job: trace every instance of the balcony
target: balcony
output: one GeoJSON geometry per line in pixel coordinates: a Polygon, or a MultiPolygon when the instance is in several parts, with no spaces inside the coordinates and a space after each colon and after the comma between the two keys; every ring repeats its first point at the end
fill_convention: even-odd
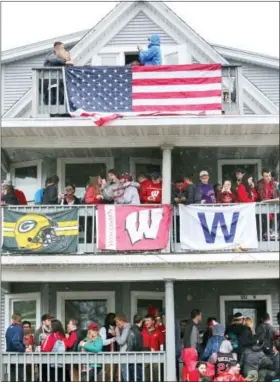
{"type": "Polygon", "coordinates": [[[166,352],[156,352],[100,353],[96,354],[84,353],[9,353],[2,353],[1,359],[3,374],[0,381],[28,381],[43,380],[47,382],[67,380],[66,373],[70,376],[70,381],[86,381],[93,380],[89,378],[89,368],[83,373],[83,368],[87,365],[93,364],[100,365],[101,369],[93,368],[91,372],[94,376],[94,381],[101,381],[112,380],[117,373],[119,382],[121,379],[121,371],[124,367],[127,373],[132,373],[132,380],[155,381],[167,380],[166,375],[166,352]],[[110,377],[105,378],[105,371],[109,372],[110,377]],[[97,376],[97,369],[99,372],[97,376]]]}
{"type": "MultiPolygon", "coordinates": [[[[64,85],[62,72],[61,68],[53,67],[55,68],[33,68],[33,83],[32,88],[33,92],[32,99],[32,118],[40,118],[52,116],[56,116],[69,117],[66,105],[66,100],[64,96],[64,85]]],[[[223,113],[236,115],[243,114],[242,90],[242,70],[241,66],[233,65],[226,65],[222,67],[222,84],[223,94],[222,98],[223,104],[223,113]]]]}
{"type": "MultiPolygon", "coordinates": [[[[41,213],[45,214],[67,210],[74,208],[78,210],[79,228],[79,241],[77,253],[72,253],[81,255],[83,254],[94,255],[108,252],[109,251],[103,252],[97,249],[97,216],[96,212],[98,207],[94,206],[82,206],[13,206],[3,207],[12,211],[16,211],[30,213],[41,213]]],[[[279,252],[279,203],[272,204],[256,203],[256,218],[258,237],[258,249],[245,251],[248,252],[279,252]],[[267,235],[263,232],[271,232],[272,233],[267,235]]],[[[178,215],[176,215],[176,211],[174,211],[170,235],[171,239],[170,246],[163,251],[166,253],[209,253],[209,251],[202,251],[182,250],[179,241],[179,226],[178,215]]],[[[3,250],[2,255],[6,255],[9,253],[3,250]]],[[[214,208],[219,205],[213,205],[208,208],[214,208]]],[[[231,252],[236,250],[227,250],[226,252],[231,252]]],[[[117,253],[117,251],[112,251],[110,252],[117,253]]]]}

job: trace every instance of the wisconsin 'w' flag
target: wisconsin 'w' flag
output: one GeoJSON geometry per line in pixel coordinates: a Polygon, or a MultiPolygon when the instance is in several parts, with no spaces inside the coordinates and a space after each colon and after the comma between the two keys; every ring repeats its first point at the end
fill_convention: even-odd
{"type": "Polygon", "coordinates": [[[78,212],[75,208],[59,212],[45,214],[20,212],[11,210],[4,208],[4,217],[2,226],[3,244],[3,249],[11,253],[30,254],[43,253],[47,254],[60,253],[75,253],[77,250],[79,229],[78,228],[78,212]]]}
{"type": "Polygon", "coordinates": [[[68,112],[74,117],[92,117],[96,124],[100,126],[109,121],[127,116],[156,116],[221,114],[222,106],[222,85],[221,64],[193,64],[189,65],[132,66],[92,67],[63,67],[68,112]]]}

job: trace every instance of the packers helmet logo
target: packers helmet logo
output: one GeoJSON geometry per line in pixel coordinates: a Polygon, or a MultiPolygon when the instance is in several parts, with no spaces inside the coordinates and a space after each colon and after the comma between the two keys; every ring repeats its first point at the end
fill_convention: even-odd
{"type": "Polygon", "coordinates": [[[34,229],[37,223],[35,222],[37,221],[32,220],[28,220],[23,222],[18,226],[18,231],[21,233],[25,233],[30,231],[34,229]]]}

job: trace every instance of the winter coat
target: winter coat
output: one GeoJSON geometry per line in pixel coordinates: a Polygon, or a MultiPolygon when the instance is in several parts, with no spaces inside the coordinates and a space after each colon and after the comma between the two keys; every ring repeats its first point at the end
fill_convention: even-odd
{"type": "Polygon", "coordinates": [[[195,201],[196,203],[200,203],[203,200],[207,201],[206,202],[206,204],[211,204],[216,203],[216,201],[214,189],[212,185],[208,184],[199,183],[196,187],[195,201]]]}
{"type": "Polygon", "coordinates": [[[27,201],[24,193],[23,192],[23,191],[16,189],[15,188],[14,192],[18,200],[18,204],[21,205],[27,205],[27,201]]]}
{"type": "Polygon", "coordinates": [[[264,179],[262,179],[258,182],[257,187],[258,199],[261,201],[267,200],[274,199],[278,197],[277,189],[277,185],[275,181],[271,180],[269,183],[265,183],[264,179]]]}
{"type": "Polygon", "coordinates": [[[235,193],[226,191],[227,192],[220,192],[222,191],[218,192],[217,201],[217,203],[223,204],[226,203],[235,203],[236,199],[235,193]]]}
{"type": "Polygon", "coordinates": [[[259,371],[259,369],[273,369],[273,364],[272,360],[267,357],[264,353],[261,346],[257,345],[255,345],[250,348],[246,348],[243,352],[241,356],[240,364],[244,375],[247,376],[247,375],[250,370],[254,370],[259,371]]]}
{"type": "MultiPolygon", "coordinates": [[[[57,333],[50,333],[43,342],[41,346],[41,351],[44,352],[52,352],[55,345],[58,340],[59,342],[59,340],[64,342],[65,338],[60,333],[56,332],[57,333]]],[[[66,344],[65,347],[66,349],[66,344]]]]}
{"type": "Polygon", "coordinates": [[[24,337],[24,333],[23,328],[21,324],[13,323],[13,324],[9,326],[6,332],[6,351],[9,352],[25,353],[24,337]]]}
{"type": "Polygon", "coordinates": [[[57,185],[53,183],[47,186],[44,191],[42,203],[40,204],[45,205],[54,205],[58,204],[58,190],[57,185]]]}
{"type": "Polygon", "coordinates": [[[216,324],[213,328],[213,336],[209,338],[203,355],[203,360],[207,361],[212,355],[213,354],[218,352],[222,343],[224,339],[224,334],[225,330],[224,326],[220,324],[216,324]]]}
{"type": "Polygon", "coordinates": [[[273,326],[268,323],[261,323],[263,324],[259,324],[256,328],[256,337],[257,337],[259,341],[263,342],[263,349],[265,353],[272,355],[273,353],[273,340],[275,331],[273,326]]]}
{"type": "Polygon", "coordinates": [[[245,203],[256,202],[257,200],[257,193],[255,189],[255,188],[252,187],[251,190],[251,194],[249,197],[244,184],[240,184],[237,189],[237,203],[245,203]]]}
{"type": "Polygon", "coordinates": [[[187,204],[187,195],[186,189],[182,188],[183,189],[179,189],[174,186],[172,188],[172,203],[176,205],[179,204],[174,201],[175,198],[179,198],[180,199],[184,197],[186,200],[181,204],[187,204]]]}
{"type": "Polygon", "coordinates": [[[241,324],[232,324],[227,327],[226,332],[225,334],[228,335],[232,333],[237,336],[238,344],[238,348],[233,350],[240,356],[241,353],[244,348],[249,347],[256,344],[256,341],[250,329],[247,327],[241,324]]]}
{"type": "Polygon", "coordinates": [[[69,337],[64,339],[65,346],[68,352],[76,352],[77,350],[80,336],[78,331],[76,330],[69,333],[69,337]]]}
{"type": "Polygon", "coordinates": [[[50,53],[49,53],[44,62],[44,67],[65,66],[66,64],[66,60],[61,58],[57,56],[55,50],[54,50],[50,53]]]}
{"type": "Polygon", "coordinates": [[[187,200],[185,204],[190,205],[188,204],[193,204],[195,203],[196,189],[196,185],[194,184],[189,184],[185,190],[186,190],[186,196],[187,200]]]}
{"type": "Polygon", "coordinates": [[[140,204],[140,200],[138,190],[136,187],[131,184],[124,188],[124,191],[123,196],[117,199],[116,200],[116,204],[123,204],[134,205],[138,205],[140,204]]]}
{"type": "Polygon", "coordinates": [[[151,351],[152,348],[155,351],[160,351],[161,344],[162,345],[164,345],[164,337],[162,332],[159,328],[155,328],[151,333],[146,327],[142,329],[143,344],[143,348],[146,350],[151,351]]]}
{"type": "MultiPolygon", "coordinates": [[[[97,353],[102,352],[103,346],[103,342],[101,337],[99,335],[96,339],[88,341],[87,337],[83,340],[86,341],[86,342],[83,347],[84,350],[89,353],[97,353]]],[[[99,367],[103,366],[100,364],[88,364],[89,368],[99,367]]],[[[78,352],[81,352],[82,350],[82,349],[79,345],[78,347],[78,352]]]]}
{"type": "Polygon", "coordinates": [[[133,325],[130,330],[130,340],[127,345],[127,352],[131,351],[132,352],[139,352],[143,351],[143,338],[141,333],[141,329],[136,325],[133,325]]]}
{"type": "Polygon", "coordinates": [[[146,66],[150,65],[161,65],[162,61],[160,43],[160,36],[156,34],[153,34],[150,38],[149,40],[150,42],[146,51],[143,51],[139,53],[139,59],[140,63],[146,66]]]}
{"type": "Polygon", "coordinates": [[[1,201],[3,201],[5,205],[18,205],[19,203],[18,199],[14,191],[11,191],[5,194],[2,194],[1,199],[1,201]]]}

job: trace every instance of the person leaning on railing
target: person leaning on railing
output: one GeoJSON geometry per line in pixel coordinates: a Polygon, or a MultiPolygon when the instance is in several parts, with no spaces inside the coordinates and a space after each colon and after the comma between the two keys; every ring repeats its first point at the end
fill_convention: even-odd
{"type": "Polygon", "coordinates": [[[46,58],[44,63],[44,67],[62,66],[69,65],[73,65],[73,62],[71,61],[69,52],[66,51],[62,42],[55,42],[53,48],[52,52],[49,53],[46,58]]]}

